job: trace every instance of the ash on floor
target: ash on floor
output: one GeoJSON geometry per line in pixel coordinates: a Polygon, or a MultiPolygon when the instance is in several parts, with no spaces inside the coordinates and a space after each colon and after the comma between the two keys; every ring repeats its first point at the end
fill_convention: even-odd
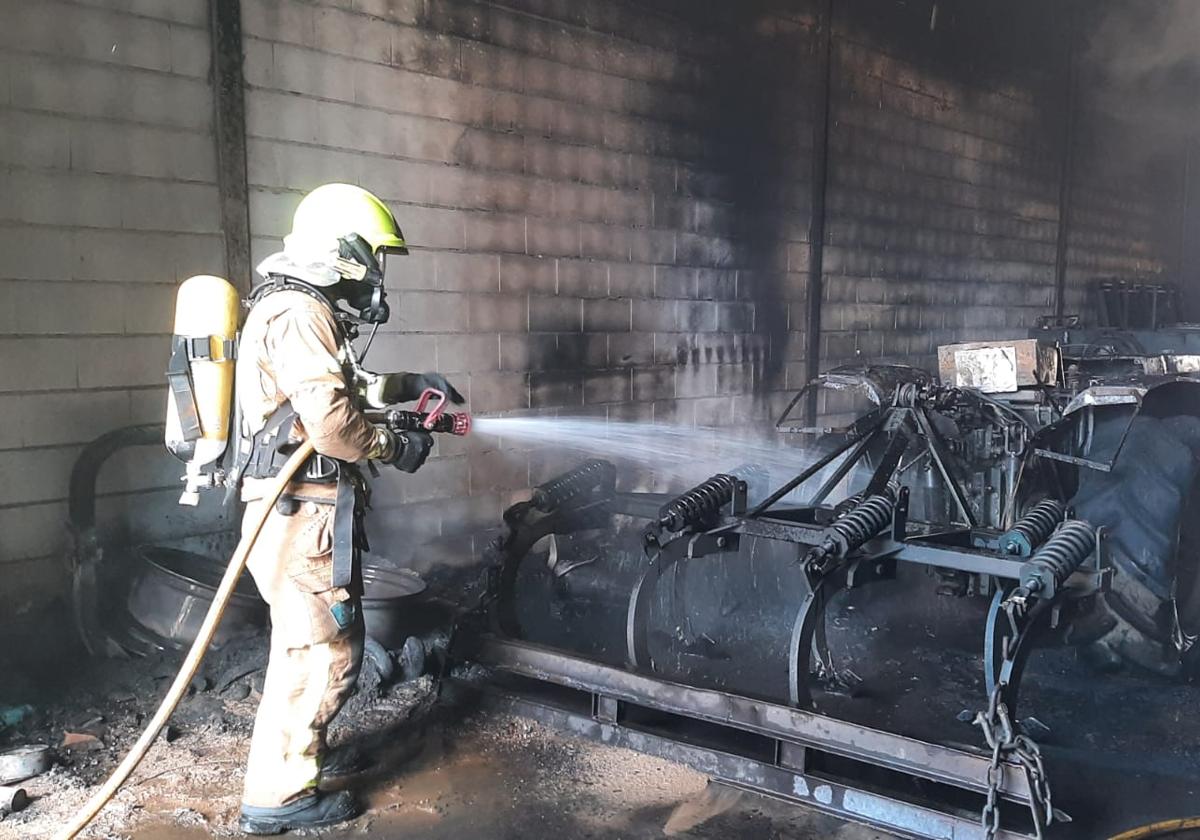
{"type": "MultiPolygon", "coordinates": [[[[20,783],[33,800],[27,808],[0,821],[0,838],[48,838],[110,774],[142,731],[178,670],[182,654],[168,653],[156,657],[126,660],[85,659],[49,673],[13,678],[4,687],[0,707],[31,707],[34,713],[0,733],[0,749],[27,743],[44,743],[55,747],[58,756],[53,771],[20,783]]],[[[209,653],[188,694],[135,773],[85,837],[125,837],[150,814],[169,816],[172,826],[200,828],[204,835],[232,830],[236,822],[246,752],[261,691],[267,656],[266,634],[236,641],[209,653]]],[[[358,733],[392,729],[427,714],[433,705],[433,680],[428,677],[386,686],[367,664],[359,689],[335,724],[331,737],[334,743],[358,733]]]]}
{"type": "MultiPolygon", "coordinates": [[[[336,723],[331,741],[353,740],[373,754],[377,766],[357,783],[369,810],[350,825],[320,833],[331,838],[374,836],[517,838],[555,834],[565,837],[771,837],[882,840],[883,835],[708,783],[703,775],[664,761],[559,735],[522,720],[471,716],[435,703],[435,685],[429,676],[388,686],[367,666],[358,691],[336,723]]],[[[259,636],[211,653],[186,700],[132,777],[83,837],[152,840],[235,835],[246,753],[266,659],[266,638],[259,636]]],[[[0,821],[0,838],[48,838],[80,807],[121,759],[162,697],[178,666],[178,654],[149,659],[84,661],[52,678],[6,687],[39,711],[7,734],[7,743],[41,741],[59,746],[59,762],[51,772],[22,783],[34,801],[27,808],[0,821]]]]}
{"type": "MultiPolygon", "coordinates": [[[[556,734],[535,724],[515,719],[477,717],[450,725],[438,724],[388,743],[382,753],[383,768],[367,779],[362,792],[369,809],[362,817],[344,826],[319,832],[321,837],[339,840],[368,836],[449,840],[467,837],[496,840],[552,836],[571,838],[749,837],[806,840],[887,840],[885,835],[728,788],[709,784],[702,775],[665,761],[556,734]]],[[[237,778],[232,775],[225,783],[177,783],[170,788],[150,786],[121,836],[137,840],[192,840],[231,833],[237,795],[227,795],[237,778]]]]}

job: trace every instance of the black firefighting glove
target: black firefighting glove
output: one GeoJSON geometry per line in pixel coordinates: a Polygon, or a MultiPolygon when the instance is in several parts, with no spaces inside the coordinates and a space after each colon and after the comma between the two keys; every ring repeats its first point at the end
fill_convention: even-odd
{"type": "Polygon", "coordinates": [[[368,459],[393,466],[405,472],[413,473],[422,466],[432,450],[434,442],[431,434],[424,431],[413,431],[397,432],[383,426],[376,426],[376,443],[367,454],[368,459]]]}
{"type": "Polygon", "coordinates": [[[430,433],[422,431],[396,432],[396,453],[389,462],[399,470],[409,473],[415,473],[426,461],[434,445],[434,439],[430,433]]]}
{"type": "Polygon", "coordinates": [[[426,389],[433,388],[442,392],[455,404],[461,405],[465,400],[460,393],[442,374],[434,372],[422,373],[401,373],[383,374],[379,397],[385,405],[390,405],[417,400],[426,389]]]}

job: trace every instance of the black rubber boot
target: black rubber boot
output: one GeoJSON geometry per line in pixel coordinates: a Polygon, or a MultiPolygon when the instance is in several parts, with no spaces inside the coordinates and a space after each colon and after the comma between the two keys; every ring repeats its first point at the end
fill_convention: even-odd
{"type": "Polygon", "coordinates": [[[287,805],[273,808],[242,805],[239,827],[242,832],[253,835],[275,835],[291,830],[328,826],[351,820],[360,814],[361,810],[353,795],[346,790],[335,793],[320,793],[303,798],[287,805]]]}
{"type": "Polygon", "coordinates": [[[368,769],[371,763],[367,756],[358,749],[352,745],[343,745],[329,750],[323,758],[320,771],[322,781],[346,778],[360,773],[368,769]]]}

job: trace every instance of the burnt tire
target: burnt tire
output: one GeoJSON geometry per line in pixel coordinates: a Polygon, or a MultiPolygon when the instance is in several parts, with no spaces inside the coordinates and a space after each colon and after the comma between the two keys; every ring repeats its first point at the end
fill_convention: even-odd
{"type": "MultiPolygon", "coordinates": [[[[1111,473],[1081,467],[1077,492],[1070,503],[1077,517],[1106,528],[1110,562],[1115,571],[1109,591],[1096,597],[1092,610],[1075,627],[1076,641],[1092,643],[1092,652],[1099,661],[1121,661],[1173,676],[1181,672],[1180,656],[1173,642],[1178,607],[1179,623],[1186,632],[1195,633],[1200,626],[1200,576],[1197,572],[1200,541],[1200,418],[1188,416],[1161,418],[1139,415],[1134,419],[1111,473]]],[[[1095,427],[1096,440],[1114,444],[1128,423],[1127,416],[1099,417],[1095,427]]]]}

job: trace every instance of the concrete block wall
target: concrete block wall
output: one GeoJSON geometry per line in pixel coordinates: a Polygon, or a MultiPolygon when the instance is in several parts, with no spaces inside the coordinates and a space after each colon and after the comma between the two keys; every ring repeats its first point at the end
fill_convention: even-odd
{"type": "Polygon", "coordinates": [[[1058,23],[1050,10],[1042,9],[1041,34],[1013,25],[1008,16],[1021,17],[1019,9],[1009,8],[993,22],[985,4],[881,4],[849,0],[835,4],[821,368],[860,361],[899,363],[936,369],[936,346],[957,341],[1020,336],[1042,315],[1053,313],[1062,129],[1056,110],[1065,66],[1055,41],[1043,34],[1058,23]],[[1003,72],[994,72],[988,51],[996,49],[1003,72]]]}
{"type": "Polygon", "coordinates": [[[1181,281],[1183,297],[1194,293],[1189,287],[1191,278],[1182,272],[1183,248],[1181,237],[1192,237],[1184,228],[1184,149],[1165,132],[1147,143],[1145,124],[1127,114],[1113,114],[1113,102],[1093,103],[1084,100],[1079,116],[1072,168],[1072,192],[1068,224],[1068,242],[1066,314],[1098,315],[1094,283],[1099,280],[1120,279],[1133,281],[1160,278],[1181,281]]]}
{"type": "MultiPolygon", "coordinates": [[[[0,575],[0,624],[20,618],[31,606],[64,589],[67,486],[70,468],[82,445],[102,433],[134,422],[160,422],[165,396],[162,379],[176,282],[194,273],[220,271],[223,264],[215,184],[206,0],[92,0],[88,2],[1,0],[0,5],[0,575]]],[[[157,536],[203,531],[222,523],[173,512],[175,473],[160,449],[118,456],[101,477],[100,522],[125,529],[135,508],[137,532],[157,536]]]]}
{"type": "Polygon", "coordinates": [[[1137,104],[1113,98],[1100,71],[1077,56],[1074,89],[1069,93],[1072,38],[1077,54],[1087,54],[1088,34],[1107,7],[1099,6],[1076,35],[1068,4],[946,2],[935,4],[838,0],[834,4],[834,38],[820,367],[865,361],[911,364],[933,369],[940,343],[1025,336],[1041,315],[1054,315],[1061,186],[1066,170],[1063,147],[1070,141],[1071,190],[1067,198],[1064,312],[1092,320],[1097,315],[1089,287],[1095,279],[1171,277],[1181,256],[1182,149],[1169,130],[1151,129],[1137,104]],[[1068,141],[1068,107],[1075,121],[1068,141]]]}
{"type": "MultiPolygon", "coordinates": [[[[255,261],[276,249],[303,192],[329,180],[351,181],[375,190],[395,210],[414,252],[387,265],[394,315],[367,360],[373,369],[440,370],[460,386],[475,413],[513,412],[709,426],[768,415],[766,391],[785,387],[784,367],[802,363],[803,335],[790,329],[788,303],[803,300],[807,257],[811,18],[795,14],[732,15],[717,4],[668,4],[554,0],[346,2],[244,0],[249,176],[255,261]],[[730,60],[748,67],[747,77],[730,79],[730,60]]],[[[421,569],[443,561],[471,561],[512,496],[574,464],[580,456],[530,452],[528,446],[479,435],[469,442],[441,440],[436,457],[414,478],[385,474],[376,484],[370,531],[378,548],[421,569]]]]}

